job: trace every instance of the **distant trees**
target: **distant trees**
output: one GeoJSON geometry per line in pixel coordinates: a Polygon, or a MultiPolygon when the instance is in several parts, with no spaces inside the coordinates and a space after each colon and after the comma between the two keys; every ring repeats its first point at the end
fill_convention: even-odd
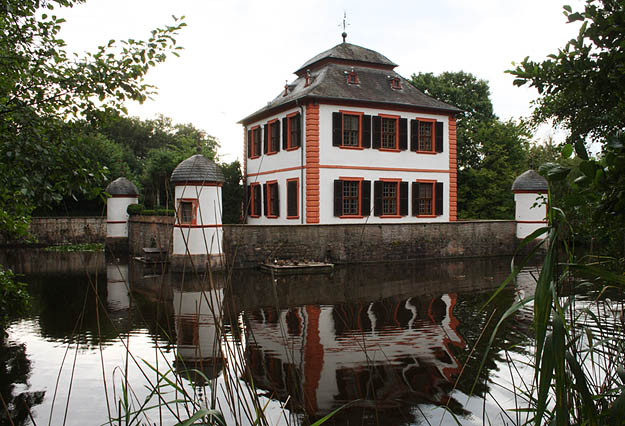
{"type": "MultiPolygon", "coordinates": [[[[175,18],[173,25],[153,30],[147,40],[110,41],[93,52],[75,56],[65,51],[65,43],[58,37],[64,20],[54,14],[55,7],[72,7],[78,0],[5,0],[0,7],[0,137],[0,232],[13,235],[25,233],[29,214],[37,207],[51,206],[65,197],[94,196],[104,182],[104,173],[92,159],[83,155],[83,133],[73,124],[76,120],[91,119],[100,111],[125,111],[124,102],[128,100],[144,101],[155,89],[144,83],[143,78],[151,67],[165,60],[168,54],[176,54],[175,35],[185,24],[175,18]]],[[[111,148],[105,144],[100,147],[104,150],[111,148]]]]}
{"type": "Polygon", "coordinates": [[[514,215],[514,207],[510,189],[515,178],[527,168],[529,141],[529,132],[522,124],[511,121],[500,121],[494,113],[488,83],[460,70],[459,72],[446,72],[436,75],[429,73],[412,74],[411,79],[412,84],[421,91],[439,100],[446,102],[463,110],[457,117],[458,198],[458,216],[462,219],[512,219],[514,215]]]}

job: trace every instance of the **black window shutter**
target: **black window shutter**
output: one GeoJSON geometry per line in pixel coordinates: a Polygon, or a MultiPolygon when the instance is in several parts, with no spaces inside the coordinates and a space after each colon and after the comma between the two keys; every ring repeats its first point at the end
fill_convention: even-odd
{"type": "Polygon", "coordinates": [[[289,181],[287,184],[287,216],[293,217],[297,215],[297,181],[289,181]]]}
{"type": "Polygon", "coordinates": [[[247,156],[248,158],[252,157],[252,132],[253,131],[249,130],[247,132],[247,156]]]}
{"type": "Polygon", "coordinates": [[[275,185],[275,199],[273,204],[272,202],[273,211],[272,213],[277,217],[281,216],[280,215],[280,199],[279,192],[280,192],[278,183],[277,182],[272,185],[275,185]]]}
{"type": "Polygon", "coordinates": [[[282,148],[286,150],[288,147],[288,118],[284,117],[282,120],[282,148]]]}
{"type": "Polygon", "coordinates": [[[410,128],[411,126],[410,133],[411,133],[410,138],[410,150],[415,152],[418,151],[418,132],[419,122],[420,121],[412,119],[414,120],[410,120],[410,128]]]}
{"type": "Polygon", "coordinates": [[[370,148],[371,146],[371,116],[369,115],[363,115],[362,122],[363,129],[362,130],[362,147],[365,148],[370,148]]]}
{"type": "Polygon", "coordinates": [[[399,118],[399,149],[402,150],[407,150],[407,140],[408,136],[407,135],[408,132],[407,127],[407,119],[403,118],[399,118]]]}
{"type": "Polygon", "coordinates": [[[419,188],[419,183],[415,182],[412,182],[412,215],[417,217],[418,213],[418,208],[419,188]]]}
{"type": "Polygon", "coordinates": [[[261,206],[262,202],[261,197],[261,186],[256,184],[253,188],[254,192],[254,208],[253,210],[254,214],[260,216],[261,212],[261,206]]]}
{"type": "Polygon", "coordinates": [[[298,138],[297,142],[296,142],[295,146],[299,147],[301,146],[303,141],[302,136],[302,125],[301,114],[298,113],[296,117],[297,126],[298,134],[297,138],[298,138]]]}
{"type": "Polygon", "coordinates": [[[263,128],[263,153],[265,153],[265,155],[268,151],[268,128],[269,126],[268,125],[264,125],[263,128]]]}
{"type": "Polygon", "coordinates": [[[332,145],[335,146],[342,146],[342,114],[339,112],[333,112],[332,115],[333,128],[332,145]]]}
{"type": "Polygon", "coordinates": [[[407,216],[408,214],[408,182],[400,182],[399,185],[400,201],[399,212],[401,216],[407,216]]]}
{"type": "Polygon", "coordinates": [[[342,181],[340,180],[334,180],[334,216],[341,216],[342,214],[342,198],[343,188],[342,181]]]}
{"type": "Polygon", "coordinates": [[[436,182],[435,187],[435,214],[438,215],[443,215],[444,212],[443,207],[443,199],[444,191],[443,182],[436,182]]]}
{"type": "Polygon", "coordinates": [[[365,180],[361,182],[361,216],[369,216],[371,208],[371,181],[365,180]]]}
{"type": "Polygon", "coordinates": [[[276,138],[277,142],[276,147],[276,151],[279,152],[280,150],[280,122],[278,121],[276,122],[272,125],[276,127],[276,133],[277,131],[276,138]]]}
{"type": "Polygon", "coordinates": [[[383,182],[381,181],[375,181],[374,184],[374,215],[377,216],[381,216],[382,214],[382,200],[383,186],[383,182]]]}
{"type": "Polygon", "coordinates": [[[268,188],[266,183],[264,184],[263,185],[263,212],[266,217],[268,214],[268,188]]]}
{"type": "Polygon", "coordinates": [[[435,131],[435,152],[442,153],[443,151],[443,135],[444,129],[443,122],[436,122],[435,131]]]}
{"type": "Polygon", "coordinates": [[[381,144],[381,118],[378,116],[373,116],[372,119],[372,147],[375,148],[380,148],[381,144]]]}
{"type": "Polygon", "coordinates": [[[247,196],[246,200],[247,206],[247,214],[250,215],[251,215],[252,211],[252,204],[251,191],[251,187],[249,184],[247,187],[247,196]]]}

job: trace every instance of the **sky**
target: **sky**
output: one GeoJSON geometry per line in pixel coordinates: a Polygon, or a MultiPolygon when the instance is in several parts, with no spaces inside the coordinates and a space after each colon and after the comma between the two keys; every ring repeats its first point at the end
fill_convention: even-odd
{"type": "MultiPolygon", "coordinates": [[[[503,72],[527,56],[534,60],[543,60],[577,35],[578,27],[566,23],[561,0],[444,0],[432,1],[310,0],[304,1],[250,0],[88,0],[83,4],[56,12],[67,20],[60,33],[70,52],[92,51],[112,39],[147,39],[152,29],[172,24],[172,15],[185,17],[186,27],[180,31],[176,42],[184,47],[179,58],[172,56],[149,72],[145,82],[158,86],[158,95],[142,104],[132,103],[127,105],[130,115],[149,119],[161,114],[172,118],[175,123],[190,123],[219,139],[221,147],[218,152],[220,160],[228,162],[242,158],[243,130],[238,121],[262,107],[282,91],[285,83],[295,80],[293,72],[309,59],[341,42],[343,15],[347,15],[347,41],[377,51],[399,65],[395,71],[408,79],[413,73],[426,72],[465,71],[489,82],[495,113],[502,119],[518,118],[529,115],[536,90],[514,86],[512,76],[503,72]]],[[[536,139],[548,137],[553,130],[542,128],[536,139]]],[[[575,9],[581,9],[581,0],[567,2],[575,9]]]]}

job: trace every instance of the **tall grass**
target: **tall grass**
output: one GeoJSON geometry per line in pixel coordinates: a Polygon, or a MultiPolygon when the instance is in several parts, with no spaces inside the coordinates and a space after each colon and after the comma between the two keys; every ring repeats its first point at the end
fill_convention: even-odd
{"type": "MultiPolygon", "coordinates": [[[[502,322],[513,316],[526,305],[533,304],[533,330],[535,341],[534,355],[528,362],[533,371],[533,380],[528,383],[521,381],[511,390],[515,395],[517,415],[517,423],[527,424],[584,425],[625,424],[625,324],[623,320],[623,291],[625,287],[625,276],[611,271],[610,267],[622,268],[623,264],[616,259],[578,256],[566,236],[571,234],[565,213],[554,207],[549,199],[548,226],[538,230],[522,241],[520,248],[533,247],[517,266],[513,264],[511,273],[496,293],[512,282],[520,270],[537,252],[539,248],[546,248],[543,265],[536,283],[535,293],[519,301],[508,309],[491,335],[491,343],[502,322]],[[575,294],[590,286],[598,289],[596,297],[591,303],[579,301],[575,294]],[[612,290],[618,291],[618,302],[613,302],[604,297],[612,290]]],[[[514,369],[523,368],[523,365],[510,367],[514,369]]]]}

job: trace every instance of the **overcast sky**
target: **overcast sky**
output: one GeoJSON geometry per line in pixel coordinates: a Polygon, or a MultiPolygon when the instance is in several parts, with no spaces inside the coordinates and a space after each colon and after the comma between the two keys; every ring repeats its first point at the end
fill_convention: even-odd
{"type": "MultiPolygon", "coordinates": [[[[555,51],[577,34],[577,27],[567,24],[560,0],[503,0],[373,1],[368,0],[278,1],[222,0],[89,0],[84,4],[59,12],[67,21],[60,36],[67,42],[69,51],[84,52],[113,39],[148,39],[150,29],[172,23],[171,15],[186,16],[187,27],[181,31],[178,41],[184,48],[179,59],[173,56],[150,72],[147,81],[157,86],[159,93],[154,100],[128,106],[130,115],[151,118],[161,113],[179,123],[191,123],[220,139],[220,158],[226,162],[242,157],[243,131],[238,121],[263,106],[282,90],[286,80],[295,80],[294,71],[311,57],[341,42],[343,11],[347,13],[347,41],[379,52],[398,64],[396,71],[407,78],[418,72],[466,71],[488,81],[496,114],[503,119],[527,116],[536,91],[512,86],[513,77],[503,72],[526,56],[539,61],[555,51]]],[[[567,3],[580,9],[582,2],[575,0],[567,3]]]]}

